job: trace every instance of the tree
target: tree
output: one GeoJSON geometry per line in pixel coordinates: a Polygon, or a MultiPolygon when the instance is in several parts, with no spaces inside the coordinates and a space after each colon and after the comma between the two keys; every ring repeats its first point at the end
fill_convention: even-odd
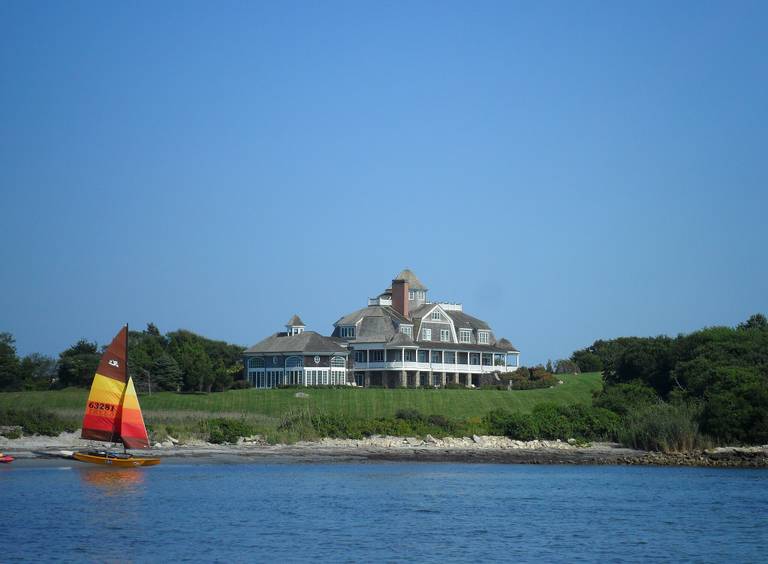
{"type": "Polygon", "coordinates": [[[175,391],[179,391],[183,383],[182,372],[174,358],[164,352],[155,362],[152,370],[153,385],[162,390],[175,391]]]}
{"type": "Polygon", "coordinates": [[[738,325],[738,329],[744,330],[753,329],[765,330],[768,329],[768,318],[764,315],[760,313],[753,315],[745,322],[738,325]]]}
{"type": "Polygon", "coordinates": [[[573,353],[571,359],[578,367],[581,372],[599,372],[603,370],[603,364],[599,356],[594,353],[587,350],[581,350],[573,353]]]}
{"type": "Polygon", "coordinates": [[[25,390],[49,390],[55,381],[57,372],[57,363],[55,359],[38,353],[33,353],[24,357],[21,361],[19,367],[20,379],[25,390]]]}
{"type": "Polygon", "coordinates": [[[98,347],[96,343],[81,339],[74,345],[60,354],[58,373],[58,382],[60,386],[65,387],[71,386],[84,387],[90,386],[101,356],[98,351],[98,347]]]}
{"type": "Polygon", "coordinates": [[[3,331],[0,335],[0,391],[9,391],[21,389],[21,380],[19,372],[19,360],[16,353],[15,340],[12,334],[3,331]]]}
{"type": "Polygon", "coordinates": [[[150,322],[149,324],[148,322],[145,332],[146,333],[153,336],[160,337],[161,335],[160,331],[159,330],[155,324],[150,322]]]}

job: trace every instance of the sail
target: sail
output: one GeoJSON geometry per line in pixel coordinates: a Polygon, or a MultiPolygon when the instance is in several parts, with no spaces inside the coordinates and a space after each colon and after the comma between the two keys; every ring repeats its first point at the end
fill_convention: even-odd
{"type": "Polygon", "coordinates": [[[128,330],[126,325],[115,337],[102,356],[93,381],[87,402],[83,421],[81,438],[111,442],[120,442],[121,403],[126,389],[127,381],[127,344],[128,330]]]}
{"type": "Polygon", "coordinates": [[[149,443],[148,436],[138,399],[132,378],[129,377],[122,402],[120,432],[121,439],[126,448],[149,448],[149,443]]]}

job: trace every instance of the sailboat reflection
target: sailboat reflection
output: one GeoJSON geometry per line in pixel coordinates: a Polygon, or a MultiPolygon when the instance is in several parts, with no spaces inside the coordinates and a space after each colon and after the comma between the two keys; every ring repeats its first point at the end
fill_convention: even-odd
{"type": "Polygon", "coordinates": [[[103,468],[81,468],[79,472],[85,486],[95,486],[102,494],[111,495],[121,495],[142,489],[145,478],[144,473],[135,469],[103,468]]]}

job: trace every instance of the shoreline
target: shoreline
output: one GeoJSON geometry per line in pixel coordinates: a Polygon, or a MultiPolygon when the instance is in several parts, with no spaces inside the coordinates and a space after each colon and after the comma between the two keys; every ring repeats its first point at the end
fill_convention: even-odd
{"type": "MultiPolygon", "coordinates": [[[[150,450],[131,450],[136,455],[148,455],[175,461],[223,463],[295,463],[402,462],[512,464],[531,464],[685,466],[737,468],[768,468],[768,445],[757,447],[728,447],[684,453],[658,453],[626,448],[614,443],[594,443],[587,446],[579,446],[557,441],[516,441],[503,437],[490,436],[436,439],[428,435],[425,439],[410,437],[372,437],[364,439],[322,439],[318,441],[270,445],[257,436],[236,443],[220,445],[197,441],[184,444],[167,441],[150,450]]],[[[80,439],[76,433],[63,433],[57,437],[32,436],[15,439],[0,438],[0,451],[15,457],[15,465],[32,466],[46,460],[65,460],[65,452],[95,448],[104,448],[105,444],[80,439]]]]}

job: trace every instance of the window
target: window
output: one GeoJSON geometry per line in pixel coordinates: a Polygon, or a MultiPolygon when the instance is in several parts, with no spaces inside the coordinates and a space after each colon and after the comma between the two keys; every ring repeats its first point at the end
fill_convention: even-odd
{"type": "Polygon", "coordinates": [[[423,329],[422,330],[422,340],[428,341],[432,339],[432,333],[430,328],[425,328],[423,329]]]}
{"type": "Polygon", "coordinates": [[[410,301],[414,301],[415,299],[415,291],[413,290],[409,290],[409,299],[410,301]]]}
{"type": "Polygon", "coordinates": [[[401,325],[400,328],[400,332],[411,337],[412,337],[412,326],[408,325],[401,325]]]}
{"type": "Polygon", "coordinates": [[[355,336],[355,327],[353,326],[342,326],[340,329],[340,336],[343,338],[354,338],[355,336]]]}
{"type": "Polygon", "coordinates": [[[431,315],[431,319],[435,321],[439,321],[442,320],[442,317],[439,311],[433,311],[431,315]]]}
{"type": "Polygon", "coordinates": [[[440,332],[440,340],[444,342],[449,342],[450,340],[450,331],[446,329],[441,329],[440,332]]]}
{"type": "Polygon", "coordinates": [[[384,360],[384,350],[380,349],[376,350],[371,350],[370,353],[370,361],[373,362],[383,362],[384,360]]]}
{"type": "Polygon", "coordinates": [[[290,368],[303,367],[303,358],[301,357],[289,357],[286,362],[286,368],[290,368]]]}
{"type": "Polygon", "coordinates": [[[447,364],[455,364],[456,362],[456,357],[455,352],[445,352],[444,355],[444,363],[447,364]]]}
{"type": "Polygon", "coordinates": [[[478,342],[481,344],[488,344],[489,342],[489,332],[487,331],[479,331],[478,334],[478,342]]]}
{"type": "Polygon", "coordinates": [[[264,368],[264,359],[262,358],[250,357],[248,363],[249,368],[264,368]]]}
{"type": "Polygon", "coordinates": [[[355,362],[362,363],[363,363],[367,362],[367,358],[366,351],[355,351],[355,362]]]}
{"type": "Polygon", "coordinates": [[[341,368],[345,367],[346,363],[344,358],[342,357],[336,356],[338,357],[333,357],[331,360],[331,366],[334,367],[341,368]]]}
{"type": "Polygon", "coordinates": [[[470,353],[469,358],[471,366],[472,365],[480,365],[480,354],[478,353],[470,353]]]}
{"type": "Polygon", "coordinates": [[[428,351],[424,350],[419,350],[418,353],[418,362],[424,363],[428,362],[428,351]]]}
{"type": "Polygon", "coordinates": [[[412,349],[406,349],[405,352],[405,361],[410,362],[414,362],[415,360],[416,355],[416,351],[412,349]]]}
{"type": "Polygon", "coordinates": [[[460,329],[459,332],[459,341],[462,343],[470,343],[471,341],[471,330],[467,329],[460,329]]]}
{"type": "Polygon", "coordinates": [[[441,351],[432,351],[431,356],[431,362],[434,363],[442,363],[442,355],[441,351]]]}

